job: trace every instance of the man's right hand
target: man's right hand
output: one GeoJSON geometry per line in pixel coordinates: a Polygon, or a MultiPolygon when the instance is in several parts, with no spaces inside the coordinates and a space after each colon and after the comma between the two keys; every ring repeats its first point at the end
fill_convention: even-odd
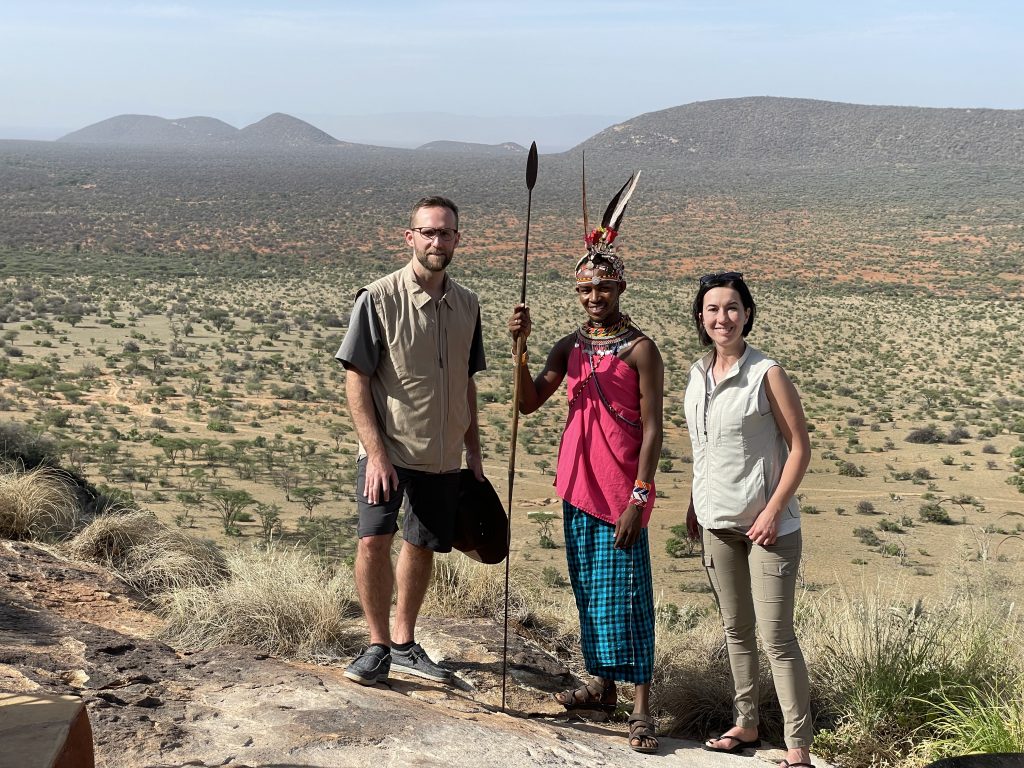
{"type": "Polygon", "coordinates": [[[523,337],[524,343],[530,334],[532,327],[529,310],[527,306],[523,304],[518,304],[514,309],[508,324],[509,331],[513,338],[523,337]]]}
{"type": "Polygon", "coordinates": [[[367,456],[365,482],[363,493],[369,504],[374,505],[390,500],[391,491],[398,488],[398,473],[386,455],[378,457],[367,456]]]}

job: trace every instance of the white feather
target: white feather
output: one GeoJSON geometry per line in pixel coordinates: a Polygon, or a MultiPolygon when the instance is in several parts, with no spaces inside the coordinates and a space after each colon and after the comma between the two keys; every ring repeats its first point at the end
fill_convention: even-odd
{"type": "Polygon", "coordinates": [[[629,186],[625,191],[618,202],[609,221],[609,228],[617,230],[622,216],[629,200],[635,189],[640,177],[642,171],[638,170],[635,174],[629,186]]]}

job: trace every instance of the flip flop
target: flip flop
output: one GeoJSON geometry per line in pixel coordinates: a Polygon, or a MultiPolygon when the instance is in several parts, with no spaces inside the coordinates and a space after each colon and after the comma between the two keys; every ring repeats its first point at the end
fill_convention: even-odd
{"type": "MultiPolygon", "coordinates": [[[[703,747],[706,751],[728,754],[738,754],[747,749],[753,749],[761,746],[761,741],[759,737],[749,741],[745,741],[736,736],[723,734],[723,735],[709,739],[705,743],[703,747]],[[727,739],[737,742],[731,748],[720,748],[710,746],[708,742],[715,741],[719,741],[727,739]]],[[[798,768],[805,764],[788,764],[794,768],[798,768]]]]}
{"type": "Polygon", "coordinates": [[[780,764],[787,768],[815,768],[812,763],[806,762],[792,762],[792,763],[785,759],[782,759],[780,764]]]}

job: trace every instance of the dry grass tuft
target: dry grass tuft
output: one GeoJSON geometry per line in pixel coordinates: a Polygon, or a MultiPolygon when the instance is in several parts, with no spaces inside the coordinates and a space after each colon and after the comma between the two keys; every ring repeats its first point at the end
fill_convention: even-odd
{"type": "MultiPolygon", "coordinates": [[[[454,551],[450,554],[435,556],[433,576],[423,607],[423,614],[438,616],[491,618],[502,623],[504,615],[504,564],[485,565],[454,551]]],[[[539,575],[517,564],[512,564],[509,579],[509,621],[537,634],[545,641],[565,650],[578,650],[579,640],[578,618],[571,591],[561,595],[542,588],[539,575]]]]}
{"type": "Polygon", "coordinates": [[[363,640],[363,624],[355,619],[361,615],[351,572],[346,569],[332,570],[310,555],[296,550],[280,549],[267,552],[239,550],[226,555],[227,578],[217,584],[177,589],[165,595],[164,606],[168,621],[161,635],[169,643],[186,651],[233,644],[246,645],[271,654],[305,659],[331,658],[356,652],[363,640]]]}
{"type": "Polygon", "coordinates": [[[1011,607],[986,605],[983,600],[953,597],[931,603],[906,597],[900,590],[880,586],[863,594],[823,597],[815,600],[803,626],[804,649],[809,661],[817,721],[825,726],[816,736],[817,750],[828,759],[844,758],[852,766],[897,764],[905,759],[913,742],[929,738],[937,720],[937,712],[980,691],[1017,691],[1024,668],[1020,639],[1021,627],[1011,607]]]}
{"type": "Polygon", "coordinates": [[[17,471],[13,469],[0,469],[0,538],[23,540],[53,541],[69,534],[77,526],[79,512],[75,493],[71,484],[57,471],[43,466],[29,471],[17,471]]]}
{"type": "Polygon", "coordinates": [[[662,715],[659,721],[667,734],[700,740],[715,732],[719,732],[732,725],[732,681],[722,627],[716,612],[702,618],[689,628],[667,627],[660,620],[656,625],[655,665],[651,691],[653,708],[662,715]]]}
{"type": "MultiPolygon", "coordinates": [[[[504,612],[504,564],[494,565],[484,565],[461,554],[454,553],[435,555],[432,580],[423,607],[424,613],[440,616],[469,618],[474,617],[487,617],[501,620],[504,612]]],[[[509,583],[509,619],[521,622],[527,619],[531,612],[532,574],[514,568],[509,583]]]]}
{"type": "Polygon", "coordinates": [[[164,593],[183,588],[213,584],[226,578],[227,572],[224,556],[213,543],[201,541],[160,523],[152,513],[133,509],[108,513],[96,519],[67,544],[67,551],[72,556],[109,567],[127,583],[159,602],[164,593]]]}

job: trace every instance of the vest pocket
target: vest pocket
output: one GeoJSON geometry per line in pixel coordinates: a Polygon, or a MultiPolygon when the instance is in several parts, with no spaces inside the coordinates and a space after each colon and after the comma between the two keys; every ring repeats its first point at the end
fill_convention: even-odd
{"type": "Polygon", "coordinates": [[[745,513],[742,519],[752,522],[754,517],[762,511],[767,504],[766,479],[764,475],[765,463],[763,458],[758,458],[744,480],[743,484],[745,513]]]}

